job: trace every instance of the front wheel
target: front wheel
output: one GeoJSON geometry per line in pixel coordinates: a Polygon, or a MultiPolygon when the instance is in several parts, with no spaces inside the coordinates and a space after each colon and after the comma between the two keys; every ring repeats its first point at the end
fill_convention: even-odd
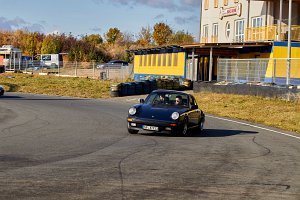
{"type": "Polygon", "coordinates": [[[184,136],[188,135],[188,121],[187,117],[184,121],[181,134],[184,136]]]}

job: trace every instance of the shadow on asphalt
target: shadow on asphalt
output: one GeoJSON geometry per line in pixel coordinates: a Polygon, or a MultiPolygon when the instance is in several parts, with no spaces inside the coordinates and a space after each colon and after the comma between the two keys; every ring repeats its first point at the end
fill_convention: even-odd
{"type": "MultiPolygon", "coordinates": [[[[203,136],[201,133],[200,136],[207,137],[225,137],[237,135],[255,134],[259,133],[258,132],[252,131],[236,130],[230,130],[214,129],[206,129],[205,128],[203,136]]],[[[195,136],[199,135],[199,133],[195,132],[195,136]]]]}
{"type": "Polygon", "coordinates": [[[229,130],[211,129],[204,129],[204,131],[200,133],[199,131],[194,130],[190,130],[189,134],[186,136],[174,135],[166,133],[154,132],[156,133],[148,133],[142,132],[138,134],[148,136],[169,137],[225,137],[237,135],[256,134],[259,132],[252,131],[234,130],[229,130]]]}

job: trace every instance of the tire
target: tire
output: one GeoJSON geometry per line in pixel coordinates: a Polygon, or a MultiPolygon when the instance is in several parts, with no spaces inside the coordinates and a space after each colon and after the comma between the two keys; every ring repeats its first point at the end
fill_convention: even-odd
{"type": "Polygon", "coordinates": [[[199,124],[198,125],[198,130],[202,133],[203,133],[204,127],[204,120],[200,120],[199,124]]]}
{"type": "Polygon", "coordinates": [[[181,131],[181,135],[183,136],[187,136],[188,134],[188,130],[189,132],[188,127],[188,119],[186,118],[185,117],[184,121],[181,131]]]}
{"type": "Polygon", "coordinates": [[[203,112],[202,111],[201,116],[198,126],[198,129],[201,135],[204,135],[204,130],[205,116],[203,112]]]}

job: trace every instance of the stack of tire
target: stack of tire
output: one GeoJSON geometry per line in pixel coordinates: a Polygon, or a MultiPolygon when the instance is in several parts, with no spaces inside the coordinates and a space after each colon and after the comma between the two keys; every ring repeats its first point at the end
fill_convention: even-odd
{"type": "Polygon", "coordinates": [[[193,88],[192,81],[187,79],[186,79],[184,80],[183,81],[183,86],[184,86],[186,90],[190,90],[193,88]]]}
{"type": "Polygon", "coordinates": [[[110,96],[113,97],[117,97],[121,96],[121,92],[122,84],[120,83],[116,83],[118,84],[112,84],[110,88],[110,96]]]}
{"type": "Polygon", "coordinates": [[[145,80],[136,82],[132,82],[113,84],[111,85],[110,90],[111,97],[127,96],[136,95],[148,94],[157,89],[179,90],[188,90],[192,89],[192,81],[187,79],[183,80],[181,86],[178,79],[157,79],[155,80],[145,80]]]}
{"type": "Polygon", "coordinates": [[[155,80],[150,80],[150,92],[151,92],[158,89],[157,81],[155,80]]]}

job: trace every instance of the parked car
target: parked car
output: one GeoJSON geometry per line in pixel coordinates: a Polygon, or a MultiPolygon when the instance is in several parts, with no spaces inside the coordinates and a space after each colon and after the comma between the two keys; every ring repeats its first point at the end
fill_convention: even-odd
{"type": "Polygon", "coordinates": [[[98,69],[103,69],[113,67],[111,68],[117,67],[128,66],[129,63],[125,61],[119,60],[112,60],[107,63],[98,65],[97,66],[98,69]]]}
{"type": "Polygon", "coordinates": [[[140,103],[131,107],[128,112],[127,122],[127,129],[130,134],[137,134],[141,130],[156,132],[165,132],[175,134],[187,135],[191,128],[197,128],[199,132],[203,132],[204,125],[205,119],[205,115],[203,111],[199,108],[195,99],[192,95],[182,92],[170,90],[156,90],[148,95],[146,99],[140,99],[140,103]]]}
{"type": "Polygon", "coordinates": [[[0,85],[0,96],[4,95],[4,87],[0,85]]]}

